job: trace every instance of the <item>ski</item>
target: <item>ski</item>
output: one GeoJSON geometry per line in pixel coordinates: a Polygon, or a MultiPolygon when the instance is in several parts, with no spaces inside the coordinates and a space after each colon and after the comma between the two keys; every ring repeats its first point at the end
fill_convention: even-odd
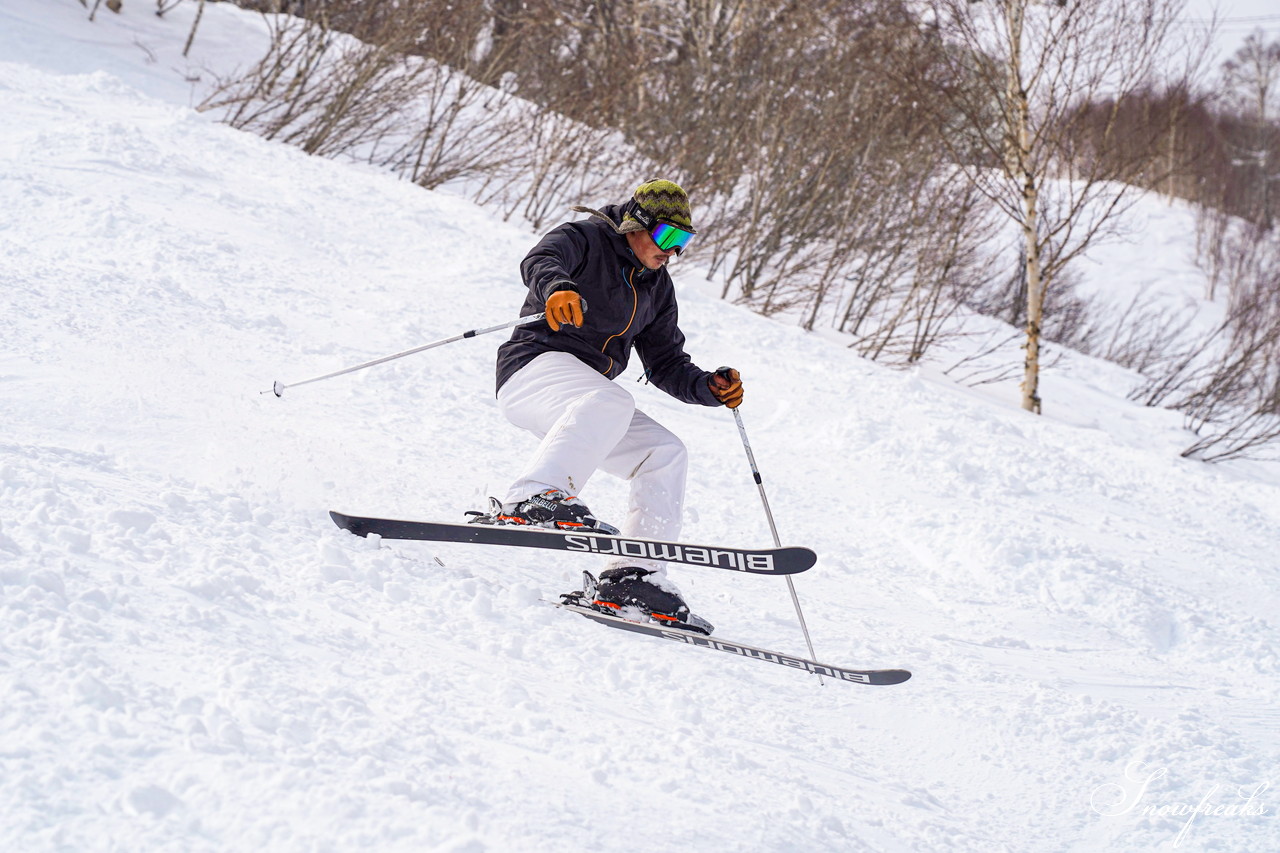
{"type": "Polygon", "coordinates": [[[330,515],[337,526],[360,536],[377,535],[387,539],[442,541],[540,548],[567,552],[641,559],[653,559],[673,563],[768,575],[786,575],[806,571],[816,563],[816,554],[810,549],[799,547],[741,549],[535,528],[529,529],[507,526],[410,521],[352,516],[332,511],[330,515]]]}
{"type": "Polygon", "coordinates": [[[902,669],[862,670],[850,669],[819,663],[803,658],[766,650],[689,631],[667,628],[657,624],[633,622],[589,608],[565,602],[547,602],[553,606],[579,614],[606,626],[676,641],[687,645],[709,648],[748,658],[760,660],[828,677],[838,681],[871,685],[892,685],[904,682],[911,677],[911,673],[902,669]]]}

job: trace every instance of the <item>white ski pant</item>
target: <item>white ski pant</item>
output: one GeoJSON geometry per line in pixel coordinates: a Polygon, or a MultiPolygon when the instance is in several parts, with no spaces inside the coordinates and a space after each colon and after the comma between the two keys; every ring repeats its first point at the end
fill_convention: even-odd
{"type": "MultiPolygon", "coordinates": [[[[597,469],[630,481],[629,509],[619,528],[624,536],[672,540],[679,537],[688,460],[685,445],[675,435],[637,408],[630,392],[567,353],[553,352],[541,354],[513,375],[498,392],[498,404],[509,421],[543,439],[536,452],[502,500],[511,504],[553,487],[578,496],[597,469]]],[[[629,559],[611,560],[610,566],[637,566],[663,571],[664,562],[629,559]]]]}

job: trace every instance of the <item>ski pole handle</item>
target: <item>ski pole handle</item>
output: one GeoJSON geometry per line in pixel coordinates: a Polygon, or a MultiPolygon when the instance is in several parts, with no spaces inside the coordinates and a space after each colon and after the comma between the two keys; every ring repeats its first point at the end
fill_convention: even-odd
{"type": "MultiPolygon", "coordinates": [[[[347,374],[457,341],[509,328],[530,324],[545,319],[545,311],[497,325],[469,331],[407,350],[346,368],[320,376],[287,384],[275,380],[272,388],[259,394],[273,393],[278,397],[282,397],[284,390],[328,379],[347,374]]],[[[584,315],[587,310],[586,301],[582,300],[581,304],[584,315]]]]}

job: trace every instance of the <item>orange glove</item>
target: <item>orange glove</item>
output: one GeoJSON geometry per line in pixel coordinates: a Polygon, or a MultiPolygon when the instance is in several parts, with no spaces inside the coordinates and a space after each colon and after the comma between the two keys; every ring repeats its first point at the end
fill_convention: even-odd
{"type": "Polygon", "coordinates": [[[553,332],[559,332],[561,324],[569,324],[579,328],[583,322],[583,313],[581,299],[577,292],[570,290],[562,290],[554,293],[546,300],[546,320],[553,332]]]}
{"type": "Polygon", "coordinates": [[[739,372],[735,369],[723,366],[709,377],[708,384],[713,395],[725,405],[731,409],[739,406],[743,399],[743,388],[739,372]]]}

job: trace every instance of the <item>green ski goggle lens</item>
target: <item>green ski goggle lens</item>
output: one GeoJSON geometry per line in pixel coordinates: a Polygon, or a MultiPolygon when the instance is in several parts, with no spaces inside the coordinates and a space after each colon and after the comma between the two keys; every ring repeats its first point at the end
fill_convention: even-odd
{"type": "Polygon", "coordinates": [[[679,254],[685,249],[695,236],[693,232],[678,227],[664,222],[658,222],[649,232],[652,238],[661,251],[674,251],[679,254]]]}

